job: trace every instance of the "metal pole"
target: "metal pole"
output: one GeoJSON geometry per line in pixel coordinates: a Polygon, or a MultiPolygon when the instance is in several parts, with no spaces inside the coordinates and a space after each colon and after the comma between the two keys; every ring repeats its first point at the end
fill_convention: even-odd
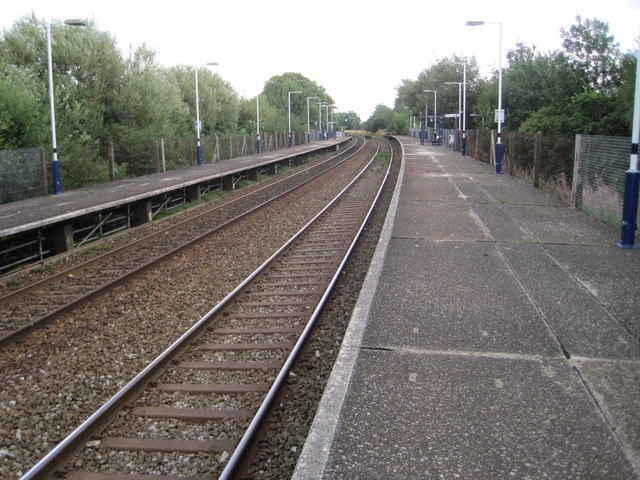
{"type": "Polygon", "coordinates": [[[496,145],[496,165],[495,174],[503,174],[501,169],[502,165],[502,157],[503,153],[502,148],[502,140],[501,136],[502,130],[502,22],[467,21],[465,26],[478,26],[488,24],[497,24],[499,27],[499,68],[498,91],[498,108],[497,117],[498,129],[496,145]]]}
{"type": "Polygon", "coordinates": [[[462,122],[462,128],[463,132],[462,141],[462,153],[461,151],[462,156],[466,156],[466,57],[463,69],[463,106],[462,113],[463,117],[462,122]]]}
{"type": "MultiPolygon", "coordinates": [[[[434,131],[433,135],[432,144],[437,142],[438,133],[437,122],[437,91],[435,90],[423,90],[423,92],[428,93],[434,93],[434,131]]],[[[426,120],[425,120],[428,127],[428,116],[426,116],[426,120]]]]}
{"type": "Polygon", "coordinates": [[[421,144],[425,144],[426,140],[426,136],[428,128],[428,104],[425,100],[425,120],[424,129],[422,129],[423,135],[422,133],[423,136],[421,144]]]}
{"type": "Polygon", "coordinates": [[[257,122],[257,134],[256,147],[256,151],[258,154],[261,153],[260,136],[260,126],[259,105],[259,91],[257,94],[256,100],[257,122]]]}
{"type": "Polygon", "coordinates": [[[310,134],[310,99],[316,99],[319,97],[312,96],[311,97],[307,97],[307,143],[311,143],[310,134]]]}
{"type": "Polygon", "coordinates": [[[48,77],[49,91],[50,113],[52,145],[52,164],[53,186],[53,194],[58,194],[62,193],[61,184],[59,164],[57,156],[57,145],[55,119],[54,97],[53,86],[52,63],[51,42],[50,21],[46,23],[47,46],[48,77]]]}
{"type": "Polygon", "coordinates": [[[307,143],[310,143],[310,111],[309,102],[310,98],[314,98],[312,97],[307,97],[307,143]]]}
{"type": "Polygon", "coordinates": [[[498,22],[499,28],[499,72],[498,95],[498,126],[496,148],[496,165],[495,174],[502,174],[502,168],[503,148],[501,135],[502,133],[502,22],[498,22]]]}
{"type": "Polygon", "coordinates": [[[198,70],[197,65],[194,69],[195,75],[195,91],[196,113],[196,123],[197,147],[197,165],[202,166],[201,142],[200,141],[200,129],[201,131],[199,112],[199,101],[198,78],[198,70]]]}
{"type": "MultiPolygon", "coordinates": [[[[457,129],[460,130],[461,128],[461,117],[462,87],[462,83],[458,83],[459,91],[459,96],[457,122],[457,129]]],[[[457,133],[459,132],[456,132],[456,152],[457,150],[457,133]]]]}
{"type": "Polygon", "coordinates": [[[633,249],[635,232],[637,229],[637,222],[638,200],[640,180],[640,173],[638,170],[638,147],[640,131],[640,48],[636,56],[636,73],[634,101],[634,109],[632,127],[632,136],[630,162],[630,167],[625,173],[625,185],[623,201],[622,221],[621,228],[621,241],[617,244],[620,248],[627,249],[633,249]]]}
{"type": "Polygon", "coordinates": [[[440,127],[438,127],[438,93],[434,89],[433,94],[434,98],[433,103],[433,124],[435,128],[436,126],[436,141],[440,135],[440,127]]]}
{"type": "Polygon", "coordinates": [[[288,145],[289,149],[292,145],[291,132],[291,92],[288,92],[288,145]]]}
{"type": "Polygon", "coordinates": [[[329,121],[328,110],[329,106],[327,103],[323,103],[323,107],[325,108],[325,117],[326,119],[325,123],[326,131],[323,132],[323,138],[328,139],[329,137],[329,121]]]}
{"type": "Polygon", "coordinates": [[[322,125],[321,112],[322,104],[325,103],[321,101],[319,102],[318,103],[319,107],[318,111],[319,117],[318,130],[319,140],[322,140],[322,125]]]}
{"type": "Polygon", "coordinates": [[[291,94],[294,93],[303,93],[300,91],[289,91],[288,94],[288,148],[292,147],[292,141],[291,122],[291,94]]]}

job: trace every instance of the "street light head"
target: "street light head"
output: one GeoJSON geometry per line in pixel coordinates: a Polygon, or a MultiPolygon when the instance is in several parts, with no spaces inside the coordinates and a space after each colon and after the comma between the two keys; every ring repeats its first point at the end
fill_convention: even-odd
{"type": "Polygon", "coordinates": [[[217,62],[209,62],[205,65],[210,66],[217,66],[220,64],[217,62]]]}
{"type": "Polygon", "coordinates": [[[85,20],[79,19],[68,19],[64,21],[64,24],[72,26],[82,27],[87,26],[87,22],[85,20]]]}
{"type": "Polygon", "coordinates": [[[466,24],[466,26],[478,26],[483,25],[486,23],[483,21],[467,21],[466,24]]]}
{"type": "Polygon", "coordinates": [[[292,92],[288,92],[291,93],[302,93],[302,91],[290,91],[292,92]]]}

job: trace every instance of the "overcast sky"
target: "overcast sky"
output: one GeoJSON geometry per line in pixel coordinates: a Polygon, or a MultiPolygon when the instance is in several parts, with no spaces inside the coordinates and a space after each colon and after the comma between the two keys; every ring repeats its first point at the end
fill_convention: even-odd
{"type": "Polygon", "coordinates": [[[212,69],[229,82],[242,97],[253,98],[270,77],[288,72],[297,72],[323,86],[335,101],[339,111],[355,111],[366,121],[379,103],[393,107],[397,87],[403,79],[415,80],[421,71],[443,58],[457,56],[475,56],[483,72],[498,66],[499,25],[464,27],[467,20],[502,22],[503,54],[520,42],[546,52],[561,48],[560,28],[569,29],[577,16],[605,21],[624,52],[637,49],[637,39],[640,35],[640,0],[461,0],[449,2],[427,0],[385,1],[381,3],[359,0],[325,1],[289,0],[243,0],[146,2],[131,0],[4,0],[0,15],[0,29],[7,29],[17,20],[33,11],[39,19],[87,18],[96,21],[98,29],[107,31],[115,37],[124,54],[143,43],[157,52],[157,60],[164,65],[202,65],[212,61],[220,64],[212,69]]]}

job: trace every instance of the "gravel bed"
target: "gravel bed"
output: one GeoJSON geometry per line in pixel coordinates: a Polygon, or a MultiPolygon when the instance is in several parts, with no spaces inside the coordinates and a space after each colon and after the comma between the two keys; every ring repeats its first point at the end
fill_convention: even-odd
{"type": "Polygon", "coordinates": [[[400,166],[401,153],[398,147],[394,152],[395,163],[378,207],[374,212],[336,287],[331,296],[308,347],[308,354],[299,361],[288,381],[288,388],[280,403],[280,408],[275,411],[270,427],[262,440],[255,459],[248,472],[242,477],[248,479],[281,480],[291,478],[310,428],[323,392],[338,354],[343,338],[369,267],[370,261],[377,246],[392,196],[400,166]]]}
{"type": "MultiPolygon", "coordinates": [[[[299,191],[296,202],[279,201],[268,213],[254,213],[245,221],[216,236],[213,241],[200,245],[102,297],[81,307],[23,340],[0,351],[0,381],[3,386],[0,396],[0,478],[18,478],[128,381],[219,301],[308,220],[312,215],[341,189],[348,174],[335,174],[317,184],[299,191]]],[[[202,460],[199,455],[144,454],[150,465],[171,462],[193,463],[202,460]]],[[[347,319],[348,298],[354,302],[360,287],[352,285],[337,295],[339,318],[347,319]]],[[[317,347],[325,357],[337,354],[341,333],[328,333],[330,338],[328,352],[323,345],[317,347]]],[[[330,372],[330,363],[320,371],[309,371],[312,379],[306,389],[317,390],[318,378],[330,372]]],[[[367,268],[350,266],[344,275],[363,278],[367,268]]],[[[104,461],[118,464],[119,456],[105,455],[104,461]]],[[[374,244],[378,237],[373,227],[369,233],[374,244]]],[[[262,472],[274,468],[261,466],[257,471],[262,472]]],[[[288,447],[275,445],[274,450],[288,447]]],[[[268,478],[259,473],[255,478],[268,478]]],[[[207,372],[198,372],[204,379],[207,372]]],[[[220,459],[205,459],[216,463],[220,459]]],[[[277,475],[269,478],[287,478],[277,475]]]]}

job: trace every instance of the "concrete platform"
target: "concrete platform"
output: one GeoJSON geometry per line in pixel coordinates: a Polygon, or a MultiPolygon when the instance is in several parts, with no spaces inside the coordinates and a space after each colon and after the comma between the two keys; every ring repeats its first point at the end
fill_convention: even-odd
{"type": "Polygon", "coordinates": [[[341,144],[349,140],[349,136],[325,141],[299,145],[284,149],[239,157],[213,163],[116,181],[74,190],[63,190],[62,194],[36,197],[25,200],[0,204],[0,237],[6,237],[34,229],[45,227],[99,211],[144,200],[159,194],[197,185],[205,181],[221,178],[253,168],[267,166],[306,154],[317,152],[327,149],[336,149],[341,144]]]}
{"type": "Polygon", "coordinates": [[[640,251],[615,248],[620,232],[560,203],[556,198],[507,175],[495,175],[491,167],[439,146],[420,145],[414,137],[400,137],[406,156],[385,228],[339,355],[293,478],[297,480],[342,479],[640,479],[640,251]]]}

